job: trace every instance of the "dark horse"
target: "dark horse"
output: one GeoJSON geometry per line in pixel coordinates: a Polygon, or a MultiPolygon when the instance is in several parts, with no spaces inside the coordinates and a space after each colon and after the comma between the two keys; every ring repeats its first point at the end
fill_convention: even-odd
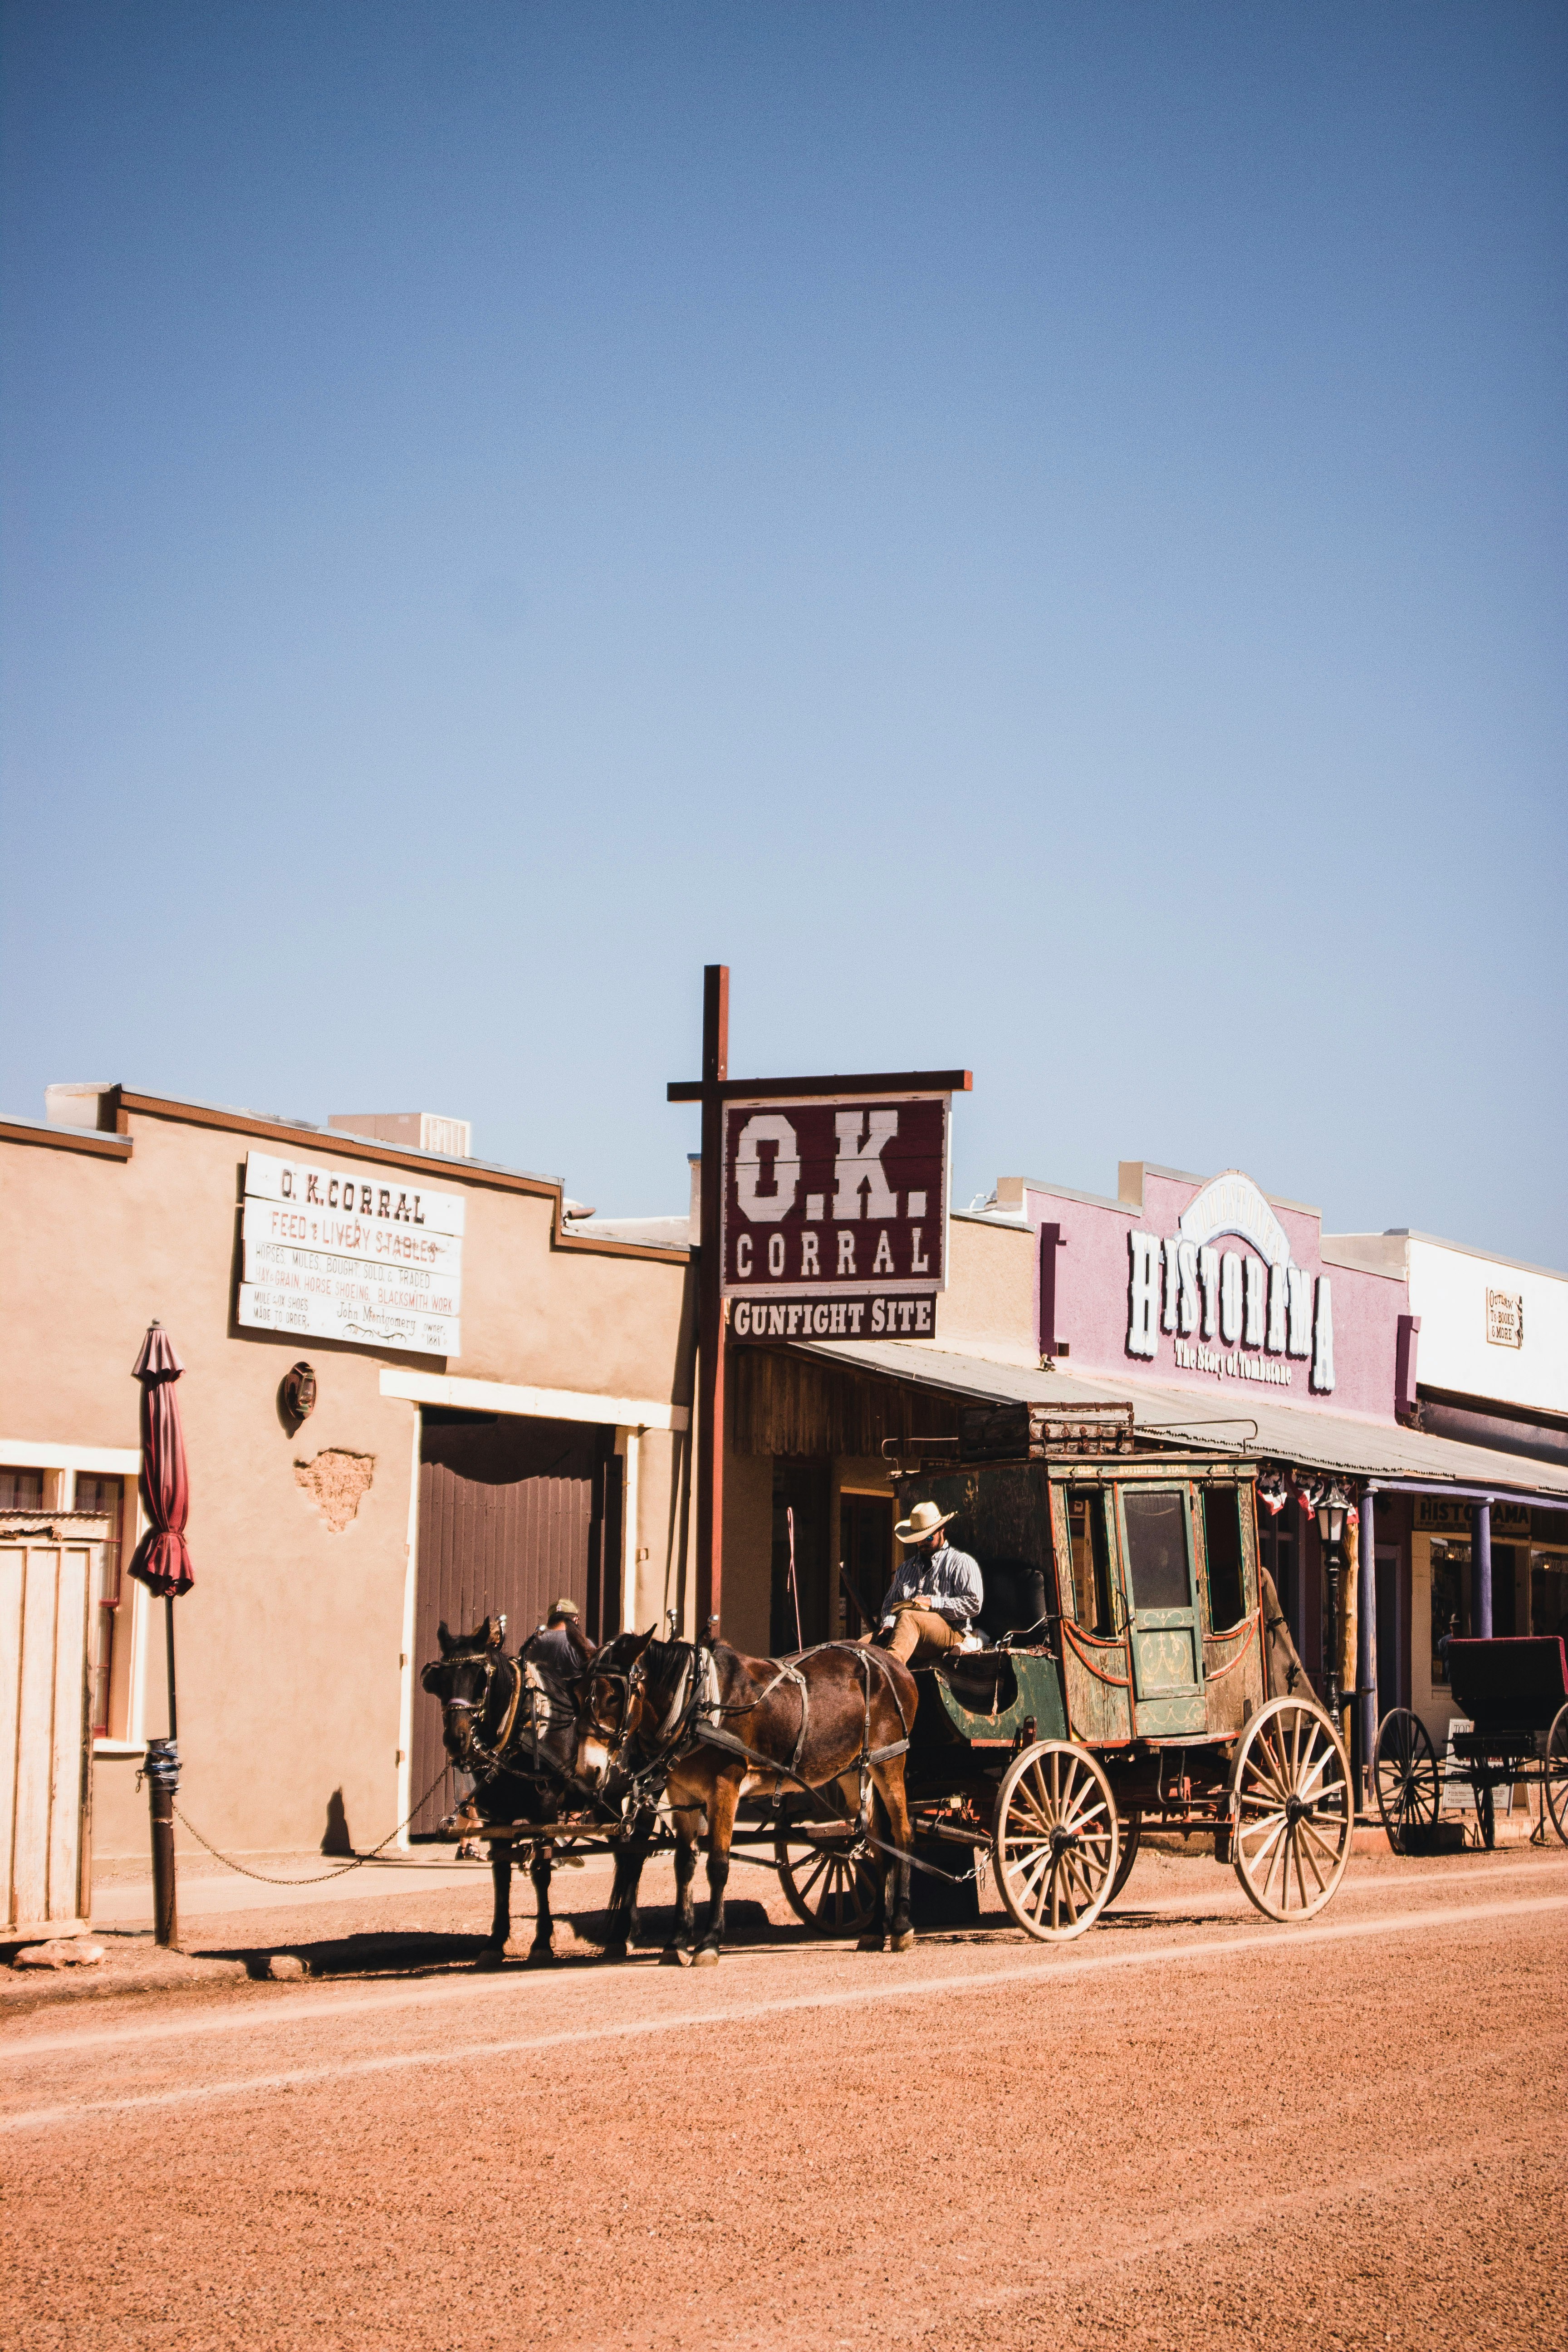
{"type": "MultiPolygon", "coordinates": [[[[442,1656],[422,1669],[423,1687],[442,1703],[444,1744],[454,1765],[476,1776],[472,1802],[483,1823],[526,1822],[546,1832],[571,1801],[578,1709],[575,1693],[531,1656],[531,1641],[511,1659],[503,1653],[505,1618],[491,1615],[471,1634],[453,1636],[444,1622],[437,1629],[442,1656]]],[[[510,1932],[511,1843],[499,1839],[489,1843],[495,1903],[490,1935],[479,1966],[500,1966],[510,1932]]],[[[543,1833],[532,1842],[530,1870],[536,1895],[535,1931],[529,1959],[546,1963],[554,1958],[549,1897],[554,1848],[543,1833]]]]}
{"type": "MultiPolygon", "coordinates": [[[[617,1780],[629,1784],[628,1818],[637,1823],[611,1903],[633,1901],[655,1805],[667,1793],[677,1839],[676,1871],[680,1915],[672,1950],[700,1966],[717,1963],[722,1941],[724,1896],[737,1805],[742,1794],[790,1795],[802,1782],[815,1790],[840,1787],[848,1820],[875,1790],[873,1833],[906,1857],[911,1842],[905,1789],[905,1753],[918,1698],[914,1681],[904,1664],[880,1650],[834,1643],[785,1661],[743,1656],[727,1645],[655,1641],[650,1634],[617,1636],[599,1654],[590,1673],[576,1758],[578,1778],[592,1788],[617,1780]],[[696,1846],[705,1820],[709,1834],[709,1914],[693,1954],[696,1846]]],[[[879,1923],[861,1941],[864,1948],[909,1948],[914,1939],[910,1916],[908,1861],[889,1855],[879,1879],[879,1923]]]]}

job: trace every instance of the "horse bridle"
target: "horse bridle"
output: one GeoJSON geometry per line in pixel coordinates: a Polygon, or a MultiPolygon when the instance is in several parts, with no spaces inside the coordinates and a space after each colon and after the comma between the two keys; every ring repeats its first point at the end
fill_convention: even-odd
{"type": "MultiPolygon", "coordinates": [[[[458,1711],[475,1718],[469,1728],[468,1756],[479,1759],[486,1769],[475,1778],[489,1779],[501,1769],[501,1762],[515,1723],[525,1678],[521,1662],[508,1659],[500,1652],[492,1650],[479,1654],[469,1654],[452,1663],[481,1666],[484,1679],[479,1697],[473,1700],[450,1697],[443,1702],[444,1710],[458,1711]],[[485,1747],[479,1736],[479,1722],[490,1702],[494,1672],[498,1665],[507,1665],[514,1678],[510,1701],[493,1748],[485,1747]]],[[[458,1769],[468,1769],[465,1763],[458,1769]]]]}

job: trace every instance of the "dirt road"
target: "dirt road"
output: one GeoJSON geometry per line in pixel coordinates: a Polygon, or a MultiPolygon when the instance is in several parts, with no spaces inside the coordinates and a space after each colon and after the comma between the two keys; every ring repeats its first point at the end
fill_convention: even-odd
{"type": "Polygon", "coordinates": [[[1147,1855],[1108,1922],[1066,1950],[1031,1946],[994,1916],[898,1958],[789,1940],[776,1925],[706,1972],[574,1958],[552,1970],[273,1985],[95,2002],[12,2022],[0,2047],[0,2342],[24,2352],[153,2347],[629,2347],[653,2352],[785,2347],[1495,2347],[1500,2352],[1568,2347],[1567,2072],[1568,1858],[1521,1854],[1354,1868],[1322,1919],[1293,1932],[1260,1921],[1215,1865],[1147,1855]]]}

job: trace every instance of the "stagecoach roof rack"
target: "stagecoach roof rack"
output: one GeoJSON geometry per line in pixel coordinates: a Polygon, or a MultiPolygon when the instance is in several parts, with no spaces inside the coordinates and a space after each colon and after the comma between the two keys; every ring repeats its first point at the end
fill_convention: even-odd
{"type": "Polygon", "coordinates": [[[1032,1401],[977,1404],[962,1410],[958,1434],[884,1439],[882,1455],[897,1474],[900,1456],[912,1457],[915,1467],[935,1467],[938,1461],[963,1466],[984,1463],[1132,1454],[1137,1434],[1133,1404],[1117,1401],[1092,1401],[1063,1408],[1032,1401]]]}

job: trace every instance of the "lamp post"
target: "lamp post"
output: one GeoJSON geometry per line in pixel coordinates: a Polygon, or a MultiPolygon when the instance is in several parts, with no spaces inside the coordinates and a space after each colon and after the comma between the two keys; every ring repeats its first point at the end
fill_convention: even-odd
{"type": "Polygon", "coordinates": [[[1316,1513],[1328,1591],[1328,1606],[1326,1624],[1327,1670],[1327,1711],[1338,1730],[1343,1703],[1340,1677],[1340,1615],[1343,1540],[1347,1505],[1336,1488],[1329,1488],[1318,1505],[1316,1513]]]}

